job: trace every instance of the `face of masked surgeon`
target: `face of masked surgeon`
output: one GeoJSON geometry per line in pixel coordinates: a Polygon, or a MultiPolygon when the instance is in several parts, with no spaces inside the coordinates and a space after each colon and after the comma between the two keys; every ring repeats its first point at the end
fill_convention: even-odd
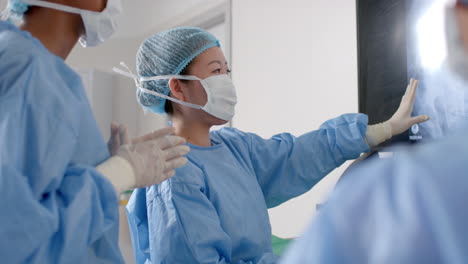
{"type": "Polygon", "coordinates": [[[446,12],[446,31],[447,39],[448,59],[448,63],[451,70],[467,81],[468,81],[468,1],[458,1],[456,5],[447,7],[446,12]]]}

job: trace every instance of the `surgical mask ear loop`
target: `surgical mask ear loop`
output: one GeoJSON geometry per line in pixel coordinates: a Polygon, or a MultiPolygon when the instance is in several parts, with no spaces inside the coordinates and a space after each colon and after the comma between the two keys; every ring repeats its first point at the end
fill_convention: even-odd
{"type": "MultiPolygon", "coordinates": [[[[113,71],[123,76],[133,79],[134,82],[136,87],[139,88],[140,86],[139,81],[139,77],[135,74],[132,71],[124,62],[120,62],[120,65],[126,69],[126,71],[123,70],[115,67],[113,67],[113,71]]],[[[148,114],[148,110],[147,108],[142,106],[142,109],[145,116],[148,114]]]]}
{"type": "Polygon", "coordinates": [[[145,78],[147,77],[140,77],[133,73],[127,65],[123,61],[119,64],[126,69],[126,71],[113,67],[113,71],[122,75],[126,77],[134,79],[135,84],[138,89],[142,92],[149,94],[183,105],[196,109],[203,109],[203,106],[182,101],[178,99],[141,87],[141,82],[147,81],[164,80],[170,78],[174,78],[188,80],[201,80],[194,76],[170,75],[159,76],[151,77],[145,78]]]}
{"type": "Polygon", "coordinates": [[[139,77],[131,71],[131,70],[124,62],[120,62],[120,65],[126,69],[126,71],[120,69],[115,67],[114,66],[113,71],[119,74],[132,79],[134,80],[136,86],[139,87],[140,85],[139,77]]]}
{"type": "Polygon", "coordinates": [[[163,94],[153,91],[141,87],[137,87],[144,93],[150,94],[170,101],[196,109],[201,109],[204,107],[199,105],[186,102],[180,100],[163,94]]]}

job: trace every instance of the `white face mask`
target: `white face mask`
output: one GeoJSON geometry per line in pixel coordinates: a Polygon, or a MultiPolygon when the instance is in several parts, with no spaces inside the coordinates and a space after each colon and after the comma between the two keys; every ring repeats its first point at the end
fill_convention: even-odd
{"type": "Polygon", "coordinates": [[[121,0],[107,0],[106,8],[101,12],[97,12],[86,10],[76,8],[60,4],[58,4],[41,0],[20,0],[23,2],[32,6],[39,6],[81,15],[82,20],[85,28],[85,34],[80,38],[80,42],[83,47],[93,47],[98,45],[109,39],[116,30],[116,17],[122,13],[122,5],[121,0]]]}
{"type": "Polygon", "coordinates": [[[462,40],[457,21],[456,13],[456,9],[452,7],[446,7],[446,37],[448,54],[447,58],[448,64],[450,69],[465,80],[468,81],[468,56],[465,51],[462,40]]]}
{"type": "Polygon", "coordinates": [[[231,121],[235,114],[235,108],[237,101],[236,89],[230,77],[226,74],[211,76],[203,80],[195,76],[177,75],[170,75],[150,77],[145,78],[136,76],[130,72],[126,72],[114,67],[114,71],[125,76],[130,77],[134,79],[137,87],[142,92],[156,96],[186,106],[196,109],[200,109],[213,116],[226,121],[231,121]],[[141,87],[141,83],[143,82],[159,80],[168,80],[173,78],[183,80],[191,80],[200,81],[207,95],[207,103],[203,106],[185,102],[169,96],[153,91],[141,87]]]}

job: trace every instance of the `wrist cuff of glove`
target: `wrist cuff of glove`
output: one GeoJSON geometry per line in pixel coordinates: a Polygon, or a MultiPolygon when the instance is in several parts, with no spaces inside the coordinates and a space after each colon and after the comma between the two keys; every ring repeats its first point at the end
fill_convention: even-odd
{"type": "Polygon", "coordinates": [[[372,148],[382,143],[391,138],[392,138],[392,133],[390,124],[387,122],[386,122],[374,125],[369,125],[366,132],[366,138],[368,145],[372,148]]]}
{"type": "Polygon", "coordinates": [[[126,190],[133,189],[135,185],[135,175],[132,167],[130,163],[125,159],[121,157],[117,156],[113,156],[104,162],[97,166],[97,170],[107,178],[113,185],[118,195],[126,190]]]}

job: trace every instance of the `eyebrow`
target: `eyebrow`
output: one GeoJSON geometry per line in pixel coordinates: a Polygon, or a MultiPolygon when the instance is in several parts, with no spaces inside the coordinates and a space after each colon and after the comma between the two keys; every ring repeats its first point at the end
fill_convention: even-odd
{"type": "MultiPolygon", "coordinates": [[[[214,60],[212,61],[207,65],[215,64],[213,63],[217,63],[221,65],[222,65],[222,62],[218,60],[214,60]]],[[[225,61],[225,65],[228,65],[227,61],[226,63],[225,61]]]]}

